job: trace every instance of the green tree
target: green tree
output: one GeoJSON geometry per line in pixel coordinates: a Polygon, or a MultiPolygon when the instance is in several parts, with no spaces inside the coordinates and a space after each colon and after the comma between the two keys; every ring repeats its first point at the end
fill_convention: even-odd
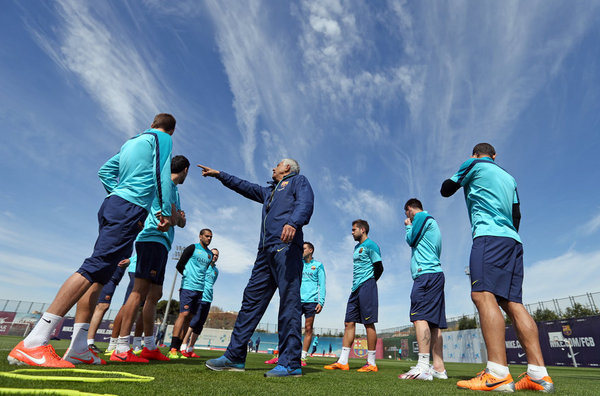
{"type": "Polygon", "coordinates": [[[532,314],[533,318],[536,322],[545,321],[550,321],[559,319],[559,316],[553,311],[549,309],[545,308],[543,309],[539,308],[534,312],[533,316],[532,314]]]}
{"type": "Polygon", "coordinates": [[[565,313],[563,316],[565,318],[575,318],[588,316],[592,316],[598,314],[598,312],[592,309],[585,307],[581,304],[580,303],[576,303],[571,307],[566,308],[565,313]]]}
{"type": "MultiPolygon", "coordinates": [[[[161,300],[157,303],[156,316],[156,317],[162,319],[164,315],[166,308],[167,304],[167,300],[161,300]]],[[[171,303],[169,307],[169,316],[174,315],[178,315],[179,313],[179,302],[176,300],[171,300],[171,303]]]]}
{"type": "Polygon", "coordinates": [[[459,320],[458,323],[458,329],[461,330],[477,328],[477,325],[475,317],[471,318],[467,317],[463,315],[459,320]]]}

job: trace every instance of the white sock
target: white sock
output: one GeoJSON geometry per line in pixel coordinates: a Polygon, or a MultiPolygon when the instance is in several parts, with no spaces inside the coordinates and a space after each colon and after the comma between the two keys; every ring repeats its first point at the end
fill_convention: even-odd
{"type": "Polygon", "coordinates": [[[180,347],[180,351],[187,351],[187,346],[189,345],[185,344],[182,344],[180,347]]]}
{"type": "Polygon", "coordinates": [[[118,337],[118,338],[116,349],[116,353],[120,354],[121,353],[127,352],[130,348],[129,341],[129,336],[120,337],[122,336],[118,337]]]}
{"type": "Polygon", "coordinates": [[[95,340],[93,339],[89,339],[88,337],[87,342],[87,344],[88,346],[93,345],[95,340]]]}
{"type": "Polygon", "coordinates": [[[142,337],[134,337],[133,340],[133,349],[135,350],[142,349],[142,337]]]}
{"type": "Polygon", "coordinates": [[[154,336],[146,336],[148,337],[144,337],[144,346],[149,350],[153,350],[157,349],[155,342],[154,336]]]}
{"type": "Polygon", "coordinates": [[[339,360],[338,358],[338,363],[346,365],[347,363],[348,365],[348,361],[350,350],[350,348],[348,347],[342,347],[342,351],[339,360]]]}
{"type": "Polygon", "coordinates": [[[302,349],[301,355],[301,359],[306,359],[308,352],[303,350],[302,349]]]}
{"type": "Polygon", "coordinates": [[[194,345],[188,345],[187,350],[188,353],[190,353],[194,351],[194,345]]]}
{"type": "Polygon", "coordinates": [[[24,344],[25,348],[31,348],[41,346],[48,344],[49,339],[51,334],[62,318],[61,316],[56,315],[46,312],[45,312],[29,334],[24,340],[24,344]]]}
{"type": "Polygon", "coordinates": [[[89,323],[74,323],[72,336],[71,341],[69,348],[76,353],[82,353],[87,351],[88,347],[87,343],[87,339],[89,327],[89,323]]]}
{"type": "Polygon", "coordinates": [[[376,351],[374,350],[368,350],[367,353],[367,363],[370,365],[376,366],[375,358],[376,354],[376,351]]]}
{"type": "Polygon", "coordinates": [[[428,353],[419,353],[418,356],[418,361],[417,366],[425,370],[428,370],[429,368],[429,364],[430,354],[428,353]]]}
{"type": "Polygon", "coordinates": [[[118,339],[119,338],[115,338],[111,337],[109,343],[108,348],[107,346],[107,351],[111,351],[115,350],[117,345],[118,339]]]}
{"type": "Polygon", "coordinates": [[[538,366],[530,364],[528,364],[527,371],[527,373],[532,379],[539,380],[546,376],[548,376],[548,374],[547,370],[545,366],[538,366]]]}
{"type": "Polygon", "coordinates": [[[487,363],[487,368],[492,375],[499,379],[502,379],[509,375],[509,371],[508,366],[504,366],[500,364],[489,361],[487,363]]]}

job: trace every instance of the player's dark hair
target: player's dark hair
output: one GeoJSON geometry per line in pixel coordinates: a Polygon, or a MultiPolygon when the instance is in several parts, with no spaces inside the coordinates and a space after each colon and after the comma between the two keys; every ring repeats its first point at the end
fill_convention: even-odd
{"type": "Polygon", "coordinates": [[[472,155],[487,155],[491,157],[495,155],[496,153],[495,149],[494,148],[491,144],[487,143],[478,143],[473,149],[472,155]]]}
{"type": "Polygon", "coordinates": [[[210,232],[212,235],[212,230],[208,229],[209,228],[204,228],[203,230],[202,228],[199,234],[202,235],[203,235],[207,232],[210,232]]]}
{"type": "Polygon", "coordinates": [[[356,219],[358,220],[354,220],[352,223],[353,226],[356,225],[360,228],[364,229],[367,235],[369,232],[369,225],[367,221],[362,219],[356,219]]]}
{"type": "Polygon", "coordinates": [[[150,127],[156,129],[160,128],[166,130],[164,131],[170,132],[175,130],[176,122],[175,118],[171,114],[165,113],[161,113],[156,115],[150,127]]]}
{"type": "Polygon", "coordinates": [[[177,155],[172,158],[171,163],[171,173],[175,173],[176,174],[181,172],[187,168],[189,168],[190,164],[189,160],[184,156],[182,155],[177,155]]]}
{"type": "Polygon", "coordinates": [[[305,244],[309,246],[309,247],[313,252],[314,254],[314,245],[310,242],[306,241],[305,240],[303,244],[305,244]]]}
{"type": "Polygon", "coordinates": [[[415,198],[411,198],[405,203],[404,208],[405,212],[409,207],[416,208],[422,210],[423,210],[423,208],[422,204],[419,200],[415,198]]]}

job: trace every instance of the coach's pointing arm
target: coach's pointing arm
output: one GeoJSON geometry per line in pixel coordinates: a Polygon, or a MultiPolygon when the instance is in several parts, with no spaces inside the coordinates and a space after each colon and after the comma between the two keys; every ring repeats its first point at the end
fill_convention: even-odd
{"type": "Polygon", "coordinates": [[[215,177],[225,186],[249,199],[253,200],[259,203],[264,204],[265,196],[268,192],[268,189],[257,184],[249,182],[229,174],[225,172],[216,170],[199,164],[197,166],[202,169],[202,176],[207,177],[215,177]]]}

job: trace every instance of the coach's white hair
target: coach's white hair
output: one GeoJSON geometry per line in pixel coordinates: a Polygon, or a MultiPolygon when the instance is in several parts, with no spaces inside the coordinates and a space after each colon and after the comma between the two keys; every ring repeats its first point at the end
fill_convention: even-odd
{"type": "Polygon", "coordinates": [[[286,158],[281,161],[284,165],[289,165],[290,167],[290,173],[294,173],[298,174],[300,173],[300,169],[299,165],[297,161],[293,159],[286,158]]]}

